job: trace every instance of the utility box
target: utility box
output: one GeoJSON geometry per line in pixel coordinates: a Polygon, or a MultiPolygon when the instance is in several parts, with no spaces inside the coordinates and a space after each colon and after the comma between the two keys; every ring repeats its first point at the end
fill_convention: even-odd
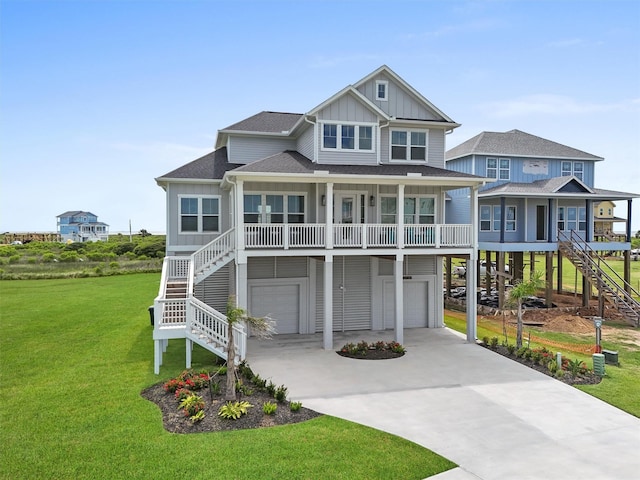
{"type": "Polygon", "coordinates": [[[592,355],[593,363],[593,370],[596,375],[603,376],[605,375],[605,359],[603,354],[599,353],[595,353],[592,355]]]}
{"type": "Polygon", "coordinates": [[[148,309],[150,318],[150,322],[151,326],[154,326],[154,306],[149,306],[148,309]]]}
{"type": "Polygon", "coordinates": [[[618,355],[618,351],[602,350],[602,354],[604,355],[605,361],[608,365],[609,364],[617,366],[619,365],[618,355]]]}

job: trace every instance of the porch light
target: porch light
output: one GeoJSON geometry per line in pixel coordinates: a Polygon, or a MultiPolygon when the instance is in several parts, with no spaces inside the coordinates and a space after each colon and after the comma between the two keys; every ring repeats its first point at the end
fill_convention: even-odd
{"type": "Polygon", "coordinates": [[[322,195],[321,198],[321,204],[322,206],[326,206],[326,195],[322,195]]]}
{"type": "Polygon", "coordinates": [[[374,207],[376,202],[376,200],[375,196],[371,195],[369,199],[369,205],[372,207],[374,207]]]}

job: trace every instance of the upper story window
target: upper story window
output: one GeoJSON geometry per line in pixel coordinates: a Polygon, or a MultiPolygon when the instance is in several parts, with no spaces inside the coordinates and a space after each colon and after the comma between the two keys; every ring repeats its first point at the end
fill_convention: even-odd
{"type": "Polygon", "coordinates": [[[322,146],[323,150],[345,150],[373,152],[373,127],[368,125],[346,124],[327,124],[323,124],[323,141],[322,146]]]}
{"type": "Polygon", "coordinates": [[[493,178],[499,180],[510,180],[510,158],[487,158],[486,175],[489,178],[493,178]]]}
{"type": "Polygon", "coordinates": [[[305,219],[305,195],[290,194],[286,195],[278,194],[244,194],[244,223],[304,223],[305,219]]]}
{"type": "Polygon", "coordinates": [[[583,180],[584,166],[584,162],[578,161],[562,161],[561,166],[561,176],[569,176],[573,175],[574,176],[582,181],[583,180]]]}
{"type": "Polygon", "coordinates": [[[426,161],[427,157],[427,132],[423,131],[395,130],[391,130],[391,160],[402,161],[426,161]]]}
{"type": "Polygon", "coordinates": [[[179,217],[179,233],[216,233],[220,231],[220,198],[216,196],[179,196],[179,203],[180,212],[179,217]]]}
{"type": "MultiPolygon", "coordinates": [[[[500,231],[501,227],[501,205],[480,205],[480,231],[500,231]]],[[[505,226],[505,232],[516,232],[517,206],[506,206],[505,209],[506,213],[505,226]]]]}
{"type": "Polygon", "coordinates": [[[380,81],[376,81],[376,100],[383,101],[387,101],[388,99],[388,82],[379,80],[380,81]]]}

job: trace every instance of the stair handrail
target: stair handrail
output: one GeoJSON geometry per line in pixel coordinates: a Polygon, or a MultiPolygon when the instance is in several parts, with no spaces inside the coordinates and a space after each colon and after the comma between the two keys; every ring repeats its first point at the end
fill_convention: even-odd
{"type": "MultiPolygon", "coordinates": [[[[229,324],[225,315],[209,305],[192,296],[189,300],[190,306],[193,310],[193,314],[188,316],[187,325],[188,332],[195,328],[203,333],[207,338],[211,339],[218,344],[226,348],[228,345],[228,330],[229,324]],[[203,317],[211,320],[210,324],[201,321],[203,317]]],[[[246,355],[246,347],[247,333],[244,324],[240,323],[233,326],[234,336],[234,343],[237,349],[237,354],[243,359],[246,355]]]]}
{"type": "Polygon", "coordinates": [[[593,258],[594,256],[603,262],[609,269],[622,283],[622,285],[628,287],[630,291],[637,296],[640,295],[634,288],[614,271],[599,254],[590,247],[587,242],[578,235],[572,230],[568,237],[565,232],[558,231],[558,237],[559,243],[561,235],[568,240],[564,243],[569,243],[578,247],[571,250],[583,260],[583,265],[586,262],[588,268],[593,271],[593,267],[595,267],[595,272],[603,279],[608,280],[609,284],[605,281],[601,282],[610,290],[629,308],[636,312],[638,318],[637,320],[640,324],[640,303],[634,299],[632,295],[609,275],[602,268],[593,258]],[[575,236],[578,240],[574,239],[575,236]]]}
{"type": "Polygon", "coordinates": [[[194,252],[191,256],[194,267],[193,275],[198,275],[204,271],[210,266],[231,252],[235,249],[235,226],[217,237],[206,245],[194,252]]]}

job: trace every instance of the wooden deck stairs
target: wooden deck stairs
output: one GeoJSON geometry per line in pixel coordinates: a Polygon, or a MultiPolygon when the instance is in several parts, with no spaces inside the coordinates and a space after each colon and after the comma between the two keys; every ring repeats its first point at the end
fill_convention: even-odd
{"type": "Polygon", "coordinates": [[[631,285],[618,275],[608,263],[582,239],[573,231],[569,234],[559,231],[558,244],[559,249],[588,280],[603,298],[616,307],[629,323],[636,327],[640,327],[640,303],[633,297],[640,298],[640,294],[631,285]]]}

